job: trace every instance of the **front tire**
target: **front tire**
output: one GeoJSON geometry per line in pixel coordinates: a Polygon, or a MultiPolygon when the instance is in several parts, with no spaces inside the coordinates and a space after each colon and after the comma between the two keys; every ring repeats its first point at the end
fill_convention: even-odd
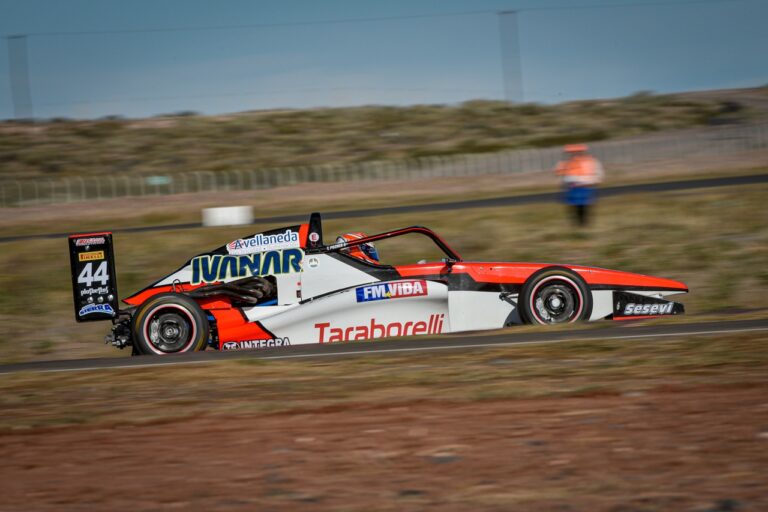
{"type": "Polygon", "coordinates": [[[139,307],[134,315],[132,325],[135,347],[140,354],[153,355],[164,355],[200,351],[205,349],[209,336],[210,326],[205,314],[194,300],[186,296],[174,293],[163,293],[150,298],[139,307]]]}
{"type": "Polygon", "coordinates": [[[522,287],[518,304],[523,322],[531,324],[552,324],[571,323],[589,319],[592,309],[592,301],[591,292],[582,278],[576,273],[564,267],[547,267],[536,272],[526,281],[522,287]]]}

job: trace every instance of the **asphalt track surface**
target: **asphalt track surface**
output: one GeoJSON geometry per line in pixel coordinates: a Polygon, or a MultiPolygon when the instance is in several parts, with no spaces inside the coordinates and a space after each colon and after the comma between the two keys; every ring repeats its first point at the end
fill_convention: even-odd
{"type": "MultiPolygon", "coordinates": [[[[547,192],[543,193],[427,204],[328,212],[323,212],[323,219],[337,219],[371,217],[394,214],[426,212],[523,205],[559,201],[560,192],[547,192]]],[[[706,178],[666,182],[637,184],[602,187],[598,190],[600,197],[610,197],[629,194],[644,193],[653,193],[719,187],[768,183],[768,174],[715,178],[706,178]]],[[[132,227],[112,230],[113,233],[147,232],[191,229],[204,227],[200,222],[167,225],[132,227]]],[[[308,212],[299,214],[256,218],[252,224],[300,223],[305,222],[308,217],[308,212]]],[[[68,237],[70,233],[49,233],[45,234],[20,235],[0,237],[0,243],[38,239],[50,239],[68,237]]],[[[104,231],[84,229],[80,232],[104,231]]]]}
{"type": "Polygon", "coordinates": [[[283,360],[302,360],[335,359],[348,357],[387,356],[450,350],[456,351],[506,347],[529,344],[548,344],[584,341],[661,342],[672,337],[691,336],[720,336],[749,332],[768,332],[768,319],[719,322],[707,322],[683,324],[670,319],[669,323],[649,325],[608,324],[602,329],[579,329],[571,331],[552,331],[544,327],[533,332],[515,333],[515,327],[498,334],[466,333],[427,338],[398,339],[379,341],[353,342],[338,344],[315,344],[256,350],[223,352],[211,351],[161,357],[150,356],[101,358],[73,360],[32,362],[0,366],[0,374],[23,372],[60,372],[136,368],[176,365],[186,365],[238,359],[283,360]]]}

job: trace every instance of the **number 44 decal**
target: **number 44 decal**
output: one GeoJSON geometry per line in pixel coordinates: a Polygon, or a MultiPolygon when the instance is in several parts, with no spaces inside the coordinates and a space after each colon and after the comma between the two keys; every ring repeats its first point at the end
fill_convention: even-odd
{"type": "Polygon", "coordinates": [[[99,281],[102,286],[106,286],[109,279],[107,268],[107,261],[104,261],[99,264],[94,274],[93,269],[94,262],[87,263],[77,278],[77,282],[91,288],[93,281],[99,281]]]}

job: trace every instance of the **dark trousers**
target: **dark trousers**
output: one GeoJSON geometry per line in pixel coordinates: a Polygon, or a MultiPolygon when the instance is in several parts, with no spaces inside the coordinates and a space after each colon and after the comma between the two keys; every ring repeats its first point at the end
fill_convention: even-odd
{"type": "Polygon", "coordinates": [[[589,205],[583,204],[579,205],[572,205],[573,213],[573,218],[574,222],[577,226],[584,227],[588,225],[589,217],[589,205]]]}
{"type": "Polygon", "coordinates": [[[564,190],[564,194],[563,198],[565,203],[569,206],[572,211],[574,224],[581,227],[587,226],[589,222],[589,213],[590,205],[595,201],[596,195],[596,188],[592,186],[566,186],[564,190]]]}

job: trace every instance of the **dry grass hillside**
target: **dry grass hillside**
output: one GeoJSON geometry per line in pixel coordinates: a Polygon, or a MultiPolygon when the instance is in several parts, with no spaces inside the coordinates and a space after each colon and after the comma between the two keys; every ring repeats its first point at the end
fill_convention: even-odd
{"type": "Polygon", "coordinates": [[[478,100],[456,105],[420,105],[405,107],[375,106],[302,110],[258,111],[222,116],[203,116],[188,112],[145,119],[104,118],[96,120],[51,119],[32,122],[0,121],[0,179],[9,179],[101,174],[149,173],[200,170],[213,171],[411,158],[462,153],[484,153],[510,149],[552,146],[575,141],[593,141],[670,129],[748,121],[768,112],[768,86],[764,88],[671,95],[638,94],[620,99],[570,102],[556,105],[523,104],[478,100]]]}

